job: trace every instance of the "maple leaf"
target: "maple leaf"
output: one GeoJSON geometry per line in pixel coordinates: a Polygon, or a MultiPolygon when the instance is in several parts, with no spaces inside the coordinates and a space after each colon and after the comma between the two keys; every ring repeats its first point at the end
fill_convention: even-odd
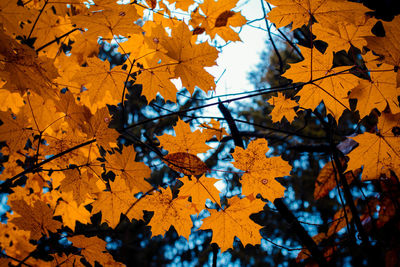
{"type": "MultiPolygon", "coordinates": [[[[80,172],[76,169],[72,169],[64,172],[65,178],[61,180],[60,189],[63,192],[72,192],[74,201],[76,201],[78,206],[87,201],[88,194],[93,193],[99,192],[101,190],[97,187],[96,182],[100,179],[89,172],[80,172]]],[[[53,185],[57,188],[57,183],[53,185]]]]}
{"type": "Polygon", "coordinates": [[[156,98],[157,94],[160,93],[166,101],[168,100],[176,102],[176,96],[177,90],[174,84],[170,80],[173,76],[169,67],[165,66],[166,67],[159,67],[151,69],[144,69],[137,78],[136,81],[137,84],[142,84],[143,89],[142,94],[147,97],[145,98],[149,101],[156,98]]]}
{"type": "Polygon", "coordinates": [[[28,122],[26,117],[22,113],[16,117],[10,112],[0,112],[0,120],[4,123],[0,127],[0,140],[6,141],[11,154],[25,147],[27,140],[33,133],[28,122]]]}
{"type": "Polygon", "coordinates": [[[400,93],[400,89],[396,85],[396,73],[392,71],[390,66],[384,63],[378,66],[374,63],[366,63],[367,66],[370,72],[370,81],[366,80],[361,80],[357,86],[351,90],[350,98],[357,98],[357,109],[362,117],[367,116],[375,108],[383,112],[388,104],[392,113],[399,113],[400,111],[398,96],[400,93]]]}
{"type": "Polygon", "coordinates": [[[64,193],[55,210],[54,214],[55,216],[60,215],[63,221],[63,225],[67,226],[74,231],[75,229],[76,220],[84,224],[91,222],[90,221],[90,212],[85,208],[83,204],[78,205],[76,201],[74,201],[72,193],[64,193]]]}
{"type": "Polygon", "coordinates": [[[367,45],[366,37],[373,36],[371,29],[375,25],[376,21],[375,19],[367,17],[360,17],[356,23],[348,23],[344,22],[332,25],[328,27],[322,25],[318,23],[314,24],[312,28],[313,34],[316,35],[317,39],[322,40],[328,44],[328,51],[332,51],[337,52],[343,50],[347,51],[351,46],[358,47],[361,51],[363,47],[367,45]]]}
{"type": "MultiPolygon", "coordinates": [[[[326,163],[319,173],[315,183],[314,196],[315,199],[319,199],[329,194],[329,192],[337,186],[336,179],[340,179],[334,177],[339,174],[337,174],[337,170],[334,166],[332,161],[326,163]]],[[[346,172],[345,175],[348,184],[350,184],[354,179],[354,177],[356,177],[361,173],[361,169],[357,169],[353,172],[346,172]]],[[[343,160],[340,161],[342,165],[346,162],[343,160]]]]}
{"type": "Polygon", "coordinates": [[[105,107],[108,104],[117,105],[122,99],[122,93],[125,81],[128,73],[122,69],[122,66],[116,66],[110,70],[110,63],[107,61],[103,61],[98,58],[86,58],[87,66],[80,69],[76,73],[72,78],[86,87],[88,90],[81,94],[81,101],[90,108],[93,113],[98,109],[105,107]]]}
{"type": "Polygon", "coordinates": [[[213,202],[220,204],[219,192],[214,185],[217,182],[221,180],[217,179],[204,176],[204,175],[199,178],[193,177],[190,181],[187,176],[179,179],[183,184],[183,186],[179,188],[179,196],[190,196],[193,204],[195,204],[199,211],[200,211],[204,208],[207,198],[213,202]]]}
{"type": "Polygon", "coordinates": [[[173,69],[175,78],[181,78],[183,87],[184,85],[191,94],[193,94],[195,86],[197,86],[206,92],[214,90],[215,86],[214,77],[205,70],[204,67],[210,67],[214,65],[218,56],[218,52],[215,47],[210,46],[207,42],[198,44],[193,44],[191,41],[192,33],[183,21],[172,29],[172,37],[159,40],[161,44],[167,51],[166,55],[176,62],[173,69]]]}
{"type": "Polygon", "coordinates": [[[142,209],[138,208],[139,207],[133,204],[138,200],[133,196],[133,193],[127,186],[124,180],[117,177],[114,182],[110,181],[110,190],[97,193],[96,192],[97,198],[93,204],[92,215],[101,211],[102,215],[102,222],[106,222],[111,228],[115,228],[118,224],[120,220],[120,215],[124,214],[130,219],[134,218],[138,220],[143,218],[142,209]]]}
{"type": "Polygon", "coordinates": [[[61,227],[61,223],[52,219],[53,217],[53,210],[48,207],[43,201],[37,200],[33,203],[33,206],[29,205],[25,200],[21,199],[19,200],[15,200],[9,201],[10,206],[15,214],[9,216],[10,222],[19,227],[20,229],[30,231],[30,238],[36,240],[40,238],[44,235],[49,236],[49,232],[54,232],[61,227]]]}
{"type": "Polygon", "coordinates": [[[0,57],[1,61],[0,66],[0,75],[6,82],[2,87],[13,92],[18,92],[22,95],[30,89],[34,91],[38,94],[45,97],[53,97],[56,93],[53,82],[59,75],[53,61],[46,57],[38,57],[35,51],[26,45],[22,45],[12,39],[2,31],[0,31],[0,41],[3,45],[0,49],[0,57]]]}
{"type": "Polygon", "coordinates": [[[272,202],[276,199],[284,196],[285,187],[275,180],[274,178],[289,175],[291,168],[289,164],[280,157],[273,157],[267,158],[266,154],[269,150],[267,141],[264,139],[257,139],[250,142],[246,150],[236,146],[234,153],[231,154],[236,161],[231,163],[238,169],[245,171],[242,177],[242,194],[248,196],[253,194],[256,195],[260,193],[262,197],[267,199],[272,202]]]}
{"type": "Polygon", "coordinates": [[[33,15],[32,12],[25,8],[19,5],[17,5],[17,2],[13,0],[3,0],[5,1],[1,1],[0,6],[1,13],[0,14],[0,25],[2,25],[5,29],[8,32],[16,35],[17,34],[22,30],[19,26],[21,21],[25,21],[31,19],[32,15],[33,15]]]}
{"type": "MultiPolygon", "coordinates": [[[[54,14],[53,10],[49,9],[43,11],[40,15],[40,19],[37,21],[35,26],[30,34],[32,38],[36,38],[34,45],[37,48],[41,47],[46,44],[52,41],[59,36],[61,32],[64,33],[71,31],[74,27],[72,25],[68,16],[59,16],[54,14]]],[[[59,46],[54,46],[54,52],[50,53],[49,57],[52,57],[56,55],[59,49],[59,46]]],[[[24,27],[28,29],[31,30],[31,27],[24,27]]],[[[28,31],[26,35],[29,35],[28,31]]]]}
{"type": "Polygon", "coordinates": [[[135,162],[136,153],[133,146],[128,146],[123,149],[121,154],[117,152],[113,154],[107,154],[105,167],[109,170],[113,171],[116,175],[121,177],[126,183],[130,190],[135,194],[139,192],[146,192],[153,187],[144,179],[150,177],[150,168],[141,162],[135,162]]]}
{"type": "Polygon", "coordinates": [[[361,4],[344,0],[312,0],[314,1],[306,0],[268,0],[268,2],[275,6],[268,14],[268,18],[271,22],[275,23],[278,28],[292,24],[292,30],[299,28],[305,24],[306,25],[314,19],[322,25],[328,27],[336,24],[339,22],[352,22],[358,18],[364,16],[364,14],[370,10],[361,4]]]}
{"type": "Polygon", "coordinates": [[[201,175],[208,171],[209,169],[205,163],[199,158],[195,155],[184,152],[178,152],[174,153],[171,153],[167,155],[163,158],[163,160],[169,167],[175,171],[183,173],[187,175],[201,175]]]}
{"type": "Polygon", "coordinates": [[[70,127],[70,131],[74,131],[75,133],[80,132],[85,130],[85,125],[87,121],[89,121],[92,115],[88,107],[77,103],[77,102],[74,96],[70,91],[66,91],[65,93],[60,95],[60,98],[56,100],[54,104],[55,104],[56,110],[64,115],[64,121],[66,121],[70,127]]]}
{"type": "Polygon", "coordinates": [[[353,216],[352,215],[350,208],[346,204],[345,211],[342,207],[339,211],[338,210],[335,214],[333,218],[333,222],[330,226],[327,233],[327,236],[331,236],[333,234],[338,232],[347,225],[347,221],[351,221],[353,216]],[[347,220],[346,219],[344,214],[345,214],[346,211],[347,220]]]}
{"type": "Polygon", "coordinates": [[[183,197],[173,198],[171,189],[169,188],[165,189],[161,188],[161,192],[156,191],[154,194],[146,196],[141,203],[144,207],[145,210],[154,211],[154,214],[149,224],[152,232],[152,236],[163,235],[168,231],[171,226],[173,226],[178,234],[178,235],[183,236],[188,240],[192,226],[190,215],[197,213],[192,203],[188,201],[188,197],[183,197]]]}
{"type": "Polygon", "coordinates": [[[348,97],[348,92],[357,85],[360,79],[354,75],[346,71],[350,69],[349,67],[340,67],[332,68],[333,58],[333,53],[328,53],[322,54],[316,49],[312,49],[301,47],[301,52],[305,59],[299,63],[291,64],[290,69],[285,72],[284,77],[291,79],[296,82],[308,82],[316,79],[313,83],[304,85],[297,95],[301,96],[299,101],[300,107],[314,109],[323,101],[328,112],[333,115],[338,120],[344,109],[350,109],[347,97],[348,97]]]}
{"type": "Polygon", "coordinates": [[[211,215],[203,220],[203,223],[199,230],[211,229],[213,231],[212,242],[218,244],[222,252],[233,247],[234,236],[238,237],[245,247],[248,243],[253,245],[261,243],[261,237],[259,231],[262,227],[251,220],[249,216],[252,214],[262,211],[265,203],[259,199],[252,198],[252,199],[247,197],[242,199],[236,196],[228,199],[228,204],[226,208],[218,211],[216,210],[208,210],[211,215]]]}
{"type": "Polygon", "coordinates": [[[294,101],[289,98],[286,98],[282,93],[278,93],[277,97],[273,96],[267,101],[269,104],[274,106],[274,108],[270,114],[272,117],[272,121],[275,122],[280,122],[283,118],[284,117],[291,123],[296,115],[296,113],[293,108],[298,106],[298,104],[294,101]]]}
{"type": "MultiPolygon", "coordinates": [[[[383,62],[393,66],[399,68],[400,64],[400,41],[399,37],[400,29],[400,16],[396,16],[391,22],[382,22],[384,29],[385,33],[385,37],[372,37],[368,36],[366,39],[368,43],[368,47],[380,55],[384,56],[383,62]]],[[[400,73],[398,70],[396,80],[397,80],[396,87],[400,87],[400,73]]]]}
{"type": "Polygon", "coordinates": [[[215,38],[216,34],[226,41],[240,41],[240,36],[230,27],[241,27],[246,23],[246,19],[238,12],[232,11],[232,10],[236,5],[236,1],[224,0],[217,1],[211,0],[205,0],[192,14],[190,23],[195,29],[205,31],[213,39],[215,38]],[[204,15],[199,15],[199,10],[200,8],[204,15]]]}
{"type": "Polygon", "coordinates": [[[121,266],[121,264],[115,262],[112,256],[107,252],[106,247],[107,243],[103,240],[95,236],[93,237],[86,237],[82,235],[79,235],[67,238],[72,242],[73,246],[81,249],[80,254],[85,257],[86,260],[95,267],[95,261],[105,266],[121,266]]]}
{"type": "Polygon", "coordinates": [[[23,258],[27,256],[31,252],[35,249],[35,246],[30,243],[29,240],[30,232],[18,229],[13,225],[9,223],[5,224],[1,223],[0,226],[0,245],[7,255],[11,256],[15,258],[23,258]]]}
{"type": "Polygon", "coordinates": [[[90,132],[89,137],[96,138],[96,142],[106,150],[110,150],[112,145],[114,146],[118,137],[119,137],[119,133],[115,130],[108,127],[109,123],[110,123],[111,119],[110,115],[106,107],[97,110],[96,114],[90,119],[89,126],[87,131],[90,132]]]}
{"type": "MultiPolygon", "coordinates": [[[[18,113],[18,112],[22,106],[24,106],[23,98],[21,96],[18,92],[10,92],[9,90],[1,89],[0,88],[0,110],[3,111],[8,111],[10,108],[14,113],[18,113]]],[[[1,84],[0,87],[1,88],[1,84]]]]}
{"type": "Polygon", "coordinates": [[[395,128],[400,126],[400,114],[393,115],[389,113],[384,112],[379,119],[377,128],[379,129],[376,134],[366,132],[355,137],[351,137],[360,145],[348,154],[350,158],[347,169],[350,170],[354,170],[363,166],[362,180],[366,180],[379,179],[383,175],[390,176],[390,169],[396,173],[400,170],[400,142],[398,137],[395,133],[395,128]]]}
{"type": "Polygon", "coordinates": [[[207,136],[206,140],[209,140],[215,136],[219,142],[225,135],[229,135],[224,127],[221,128],[220,123],[220,122],[213,119],[212,118],[209,124],[205,123],[203,123],[199,126],[204,129],[203,130],[202,133],[207,136]]]}
{"type": "Polygon", "coordinates": [[[199,153],[204,153],[210,149],[211,147],[205,144],[207,136],[203,135],[201,131],[199,130],[192,132],[190,128],[190,124],[178,119],[176,126],[174,126],[175,136],[167,134],[158,137],[161,146],[170,153],[183,152],[195,155],[199,153]]]}
{"type": "Polygon", "coordinates": [[[110,38],[120,35],[126,36],[129,34],[142,32],[137,24],[133,23],[140,18],[137,13],[135,6],[123,4],[117,5],[115,1],[102,6],[98,6],[97,10],[72,17],[72,22],[79,27],[88,29],[85,34],[88,35],[88,38],[97,39],[97,37],[110,38]]]}
{"type": "Polygon", "coordinates": [[[71,58],[73,59],[80,65],[84,64],[87,58],[90,57],[94,57],[98,55],[100,46],[97,41],[90,38],[84,34],[82,33],[81,33],[75,36],[74,37],[74,43],[71,49],[71,58]]]}
{"type": "Polygon", "coordinates": [[[37,131],[37,133],[41,133],[45,132],[49,134],[53,133],[53,129],[59,129],[62,121],[63,116],[64,115],[56,112],[56,108],[54,104],[51,99],[45,99],[39,95],[32,93],[34,94],[28,94],[24,99],[27,103],[21,111],[21,113],[26,114],[29,122],[33,129],[37,131]]]}

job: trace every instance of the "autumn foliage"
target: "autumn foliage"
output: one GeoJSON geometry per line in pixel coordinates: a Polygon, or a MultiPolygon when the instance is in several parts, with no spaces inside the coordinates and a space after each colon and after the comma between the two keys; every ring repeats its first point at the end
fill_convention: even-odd
{"type": "MultiPolygon", "coordinates": [[[[226,42],[241,40],[236,30],[247,23],[245,17],[235,10],[236,1],[222,0],[206,0],[200,5],[191,0],[171,1],[173,8],[162,1],[150,0],[122,4],[112,0],[96,0],[92,3],[79,0],[30,1],[4,0],[0,3],[0,132],[2,162],[1,191],[7,195],[9,208],[0,227],[1,264],[39,266],[56,266],[91,265],[116,266],[120,265],[106,249],[107,242],[96,236],[74,231],[78,225],[90,225],[94,215],[101,216],[101,223],[112,229],[117,229],[125,217],[130,221],[146,220],[153,236],[163,235],[173,227],[178,235],[187,239],[196,231],[212,231],[212,240],[223,252],[233,248],[236,236],[244,246],[262,244],[261,226],[250,217],[264,211],[264,206],[284,197],[286,188],[276,178],[291,176],[292,165],[268,147],[268,141],[263,138],[249,140],[246,147],[238,144],[232,120],[222,128],[221,122],[213,119],[192,125],[181,118],[160,136],[151,131],[153,142],[144,144],[139,137],[131,137],[138,145],[124,145],[123,138],[133,129],[142,127],[146,122],[184,113],[173,113],[133,123],[125,112],[128,95],[141,84],[141,94],[149,103],[158,98],[177,103],[181,96],[176,78],[192,96],[197,89],[207,93],[216,89],[215,78],[205,69],[216,65],[219,51],[206,40],[219,38],[226,42]],[[221,143],[234,139],[236,143],[227,167],[240,175],[241,193],[231,196],[219,191],[214,185],[218,180],[203,159],[221,143]],[[165,184],[156,184],[150,179],[154,168],[151,161],[143,161],[143,151],[140,147],[150,147],[149,155],[175,172],[177,179],[165,184]],[[98,57],[100,47],[99,40],[116,43],[120,53],[127,57],[122,65],[115,66],[98,57]],[[68,251],[51,251],[46,259],[33,256],[41,243],[55,236],[67,242],[68,251]],[[189,19],[179,19],[172,14],[177,9],[188,13],[189,19]],[[193,217],[207,213],[200,226],[193,225],[193,217]],[[110,127],[117,118],[123,121],[122,127],[110,127]],[[118,118],[110,110],[118,110],[118,118]]],[[[309,46],[300,46],[302,60],[291,65],[282,76],[293,82],[246,96],[270,95],[268,102],[273,108],[270,115],[275,124],[296,122],[306,112],[312,112],[326,131],[326,138],[330,143],[330,160],[316,177],[314,196],[316,200],[326,197],[335,187],[344,192],[345,203],[333,218],[328,230],[313,237],[314,245],[324,253],[325,261],[329,262],[340,244],[331,245],[331,240],[350,224],[354,225],[365,248],[371,248],[369,243],[373,238],[365,227],[372,220],[376,228],[382,228],[396,216],[399,195],[389,194],[386,185],[399,186],[400,154],[399,130],[400,124],[400,71],[400,18],[382,22],[384,36],[376,36],[371,29],[379,22],[363,4],[342,0],[267,0],[274,6],[266,18],[277,27],[307,28],[311,35],[309,46]],[[340,125],[344,111],[375,120],[375,125],[356,132],[345,141],[329,131],[329,124],[340,125]],[[354,181],[382,183],[382,194],[362,201],[355,200],[348,186],[354,181]],[[350,62],[341,64],[338,56],[343,50],[354,56],[350,62]],[[318,110],[322,101],[326,112],[322,114],[318,110]]],[[[317,257],[306,243],[298,256],[298,260],[317,257]]],[[[386,249],[391,254],[398,244],[386,249]]],[[[225,102],[241,100],[239,96],[225,102]]]]}

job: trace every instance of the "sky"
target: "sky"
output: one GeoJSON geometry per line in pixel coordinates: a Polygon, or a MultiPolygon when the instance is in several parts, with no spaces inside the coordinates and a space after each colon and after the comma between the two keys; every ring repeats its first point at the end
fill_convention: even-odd
{"type": "MultiPolygon", "coordinates": [[[[223,48],[222,52],[217,60],[218,67],[214,67],[206,69],[218,80],[216,90],[216,94],[219,95],[241,92],[255,89],[253,85],[247,79],[249,72],[254,69],[257,64],[260,60],[260,53],[266,48],[265,41],[267,38],[267,32],[245,25],[240,33],[241,42],[230,43],[223,48]]],[[[260,0],[248,0],[246,1],[239,1],[237,5],[237,10],[241,10],[242,15],[249,21],[256,19],[262,18],[263,14],[260,0]]],[[[264,19],[252,24],[253,25],[265,28],[265,23],[264,19]]]]}

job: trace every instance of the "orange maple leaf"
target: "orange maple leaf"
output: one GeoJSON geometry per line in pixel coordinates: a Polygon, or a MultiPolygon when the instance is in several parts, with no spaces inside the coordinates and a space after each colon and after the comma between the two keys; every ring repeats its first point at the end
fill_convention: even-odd
{"type": "Polygon", "coordinates": [[[226,41],[240,41],[240,36],[230,27],[241,27],[246,23],[246,19],[239,13],[231,10],[236,6],[236,1],[224,0],[217,1],[211,0],[206,0],[192,13],[190,24],[197,30],[205,31],[213,39],[217,35],[226,41]],[[199,10],[200,8],[204,15],[199,14],[199,10]]]}
{"type": "Polygon", "coordinates": [[[199,130],[192,132],[189,124],[179,119],[177,122],[176,126],[174,126],[175,136],[167,134],[158,137],[159,140],[162,147],[170,153],[183,152],[195,155],[199,153],[204,153],[210,149],[211,147],[205,144],[207,136],[202,134],[203,133],[199,130]]]}
{"type": "Polygon", "coordinates": [[[228,204],[226,208],[218,211],[216,210],[208,210],[211,215],[203,220],[203,223],[199,230],[211,229],[213,232],[212,243],[217,243],[223,253],[226,250],[233,247],[234,236],[238,237],[244,246],[248,244],[256,245],[260,243],[262,238],[259,231],[262,227],[250,219],[249,215],[262,211],[265,203],[259,199],[251,198],[246,197],[242,199],[236,196],[228,199],[228,204]]]}
{"type": "Polygon", "coordinates": [[[223,137],[224,136],[229,135],[226,131],[226,129],[225,128],[220,126],[220,122],[213,119],[211,119],[210,123],[203,123],[199,126],[202,128],[203,128],[202,133],[207,136],[206,140],[209,140],[215,136],[219,142],[223,137]]]}
{"type": "Polygon", "coordinates": [[[93,237],[86,237],[82,235],[79,235],[67,238],[72,242],[74,247],[80,248],[80,253],[88,262],[94,266],[96,261],[104,266],[123,266],[119,263],[115,262],[112,256],[107,251],[106,247],[107,243],[103,240],[95,236],[93,237]]]}
{"type": "Polygon", "coordinates": [[[313,25],[312,30],[313,34],[317,37],[318,40],[322,40],[328,44],[327,50],[331,52],[337,52],[343,50],[347,51],[351,46],[358,47],[361,51],[364,46],[368,45],[367,44],[366,37],[373,36],[371,30],[375,23],[376,23],[376,19],[365,16],[366,17],[361,17],[354,23],[349,23],[343,22],[332,25],[328,27],[317,23],[313,25]]]}
{"type": "Polygon", "coordinates": [[[193,224],[191,220],[190,215],[197,213],[192,203],[188,201],[188,197],[183,197],[173,198],[171,189],[169,188],[165,189],[161,188],[161,192],[156,191],[154,194],[146,196],[141,202],[142,207],[146,210],[155,212],[149,224],[151,226],[152,236],[163,235],[168,231],[171,226],[173,226],[178,234],[178,235],[183,236],[188,239],[191,232],[192,224],[193,224]]]}
{"type": "MultiPolygon", "coordinates": [[[[367,62],[366,65],[370,72],[370,81],[366,80],[361,80],[357,86],[351,90],[350,98],[357,98],[357,109],[362,117],[369,115],[371,111],[375,108],[383,112],[388,104],[389,105],[391,112],[395,114],[400,112],[398,97],[400,94],[400,89],[396,85],[396,78],[397,74],[391,70],[391,66],[384,63],[377,65],[376,62],[367,62]]],[[[369,58],[368,54],[365,58],[369,58]]]]}
{"type": "Polygon", "coordinates": [[[36,240],[40,238],[44,235],[49,236],[49,232],[54,232],[61,227],[61,223],[59,221],[53,220],[53,210],[47,206],[45,202],[38,200],[35,201],[32,206],[28,204],[25,200],[21,199],[17,200],[10,200],[10,206],[12,210],[15,214],[9,216],[10,222],[19,227],[19,229],[30,231],[30,238],[36,240]]]}
{"type": "Polygon", "coordinates": [[[88,90],[81,93],[81,101],[90,108],[93,113],[95,113],[97,109],[104,107],[108,104],[115,105],[121,102],[124,85],[128,73],[122,69],[122,66],[116,66],[110,70],[110,64],[107,60],[103,61],[98,58],[86,58],[87,66],[77,70],[75,75],[71,79],[85,86],[88,90]]]}
{"type": "Polygon", "coordinates": [[[72,192],[70,193],[66,193],[62,194],[62,199],[60,199],[55,210],[54,214],[55,216],[60,215],[63,221],[63,225],[67,226],[74,231],[75,230],[76,220],[84,224],[91,222],[90,221],[90,212],[85,208],[84,204],[79,204],[75,201],[74,201],[72,192]]]}
{"type": "Polygon", "coordinates": [[[362,180],[366,180],[379,179],[383,174],[390,178],[390,171],[392,170],[396,173],[400,171],[400,141],[394,129],[400,127],[400,114],[395,115],[383,112],[380,118],[379,116],[378,126],[378,130],[376,134],[366,132],[355,137],[351,137],[360,145],[348,154],[350,158],[347,169],[350,170],[354,170],[363,166],[362,180]]]}
{"type": "Polygon", "coordinates": [[[282,93],[278,93],[278,97],[272,96],[268,101],[269,104],[275,106],[270,114],[272,117],[272,121],[275,122],[280,122],[283,118],[284,117],[291,123],[296,115],[296,113],[293,108],[298,106],[297,102],[285,97],[282,93]]]}
{"type": "Polygon", "coordinates": [[[106,222],[111,228],[115,228],[119,223],[121,214],[125,214],[130,220],[134,218],[138,220],[143,218],[142,209],[133,204],[138,200],[133,196],[133,192],[128,188],[124,179],[117,177],[114,182],[110,181],[110,190],[101,192],[96,194],[97,198],[93,204],[92,214],[94,214],[101,211],[102,215],[102,222],[106,222]]]}
{"type": "Polygon", "coordinates": [[[305,24],[306,25],[314,19],[321,24],[328,27],[336,24],[339,22],[352,22],[359,17],[363,17],[366,12],[370,11],[369,9],[358,3],[351,2],[344,0],[268,0],[268,2],[275,6],[268,14],[268,18],[271,22],[275,23],[278,28],[281,27],[286,26],[292,23],[292,30],[299,28],[305,24]]]}
{"type": "MultiPolygon", "coordinates": [[[[332,161],[331,161],[327,163],[326,163],[324,167],[321,169],[315,182],[314,197],[315,199],[319,199],[329,194],[329,192],[337,186],[335,175],[339,175],[337,173],[337,168],[335,171],[335,166],[334,166],[332,161]]],[[[346,172],[345,175],[348,184],[350,184],[354,179],[354,177],[356,177],[360,174],[361,170],[362,169],[357,169],[353,172],[346,172]]],[[[343,160],[340,161],[343,165],[346,162],[343,160]]]]}
{"type": "MultiPolygon", "coordinates": [[[[383,21],[383,24],[385,33],[385,37],[366,37],[368,43],[368,47],[380,55],[384,56],[383,61],[388,64],[398,68],[400,67],[400,45],[399,47],[400,39],[400,16],[396,16],[391,22],[387,22],[383,21]]],[[[396,86],[400,88],[400,72],[397,70],[397,76],[396,80],[397,80],[396,86]]]]}
{"type": "Polygon", "coordinates": [[[32,129],[30,129],[30,125],[26,117],[23,113],[19,115],[15,118],[11,112],[0,112],[0,120],[4,123],[0,127],[0,140],[6,141],[11,154],[25,147],[28,139],[33,133],[32,129]]]}
{"type": "Polygon", "coordinates": [[[319,79],[311,84],[304,85],[297,95],[301,96],[299,101],[300,107],[314,109],[323,101],[327,109],[328,113],[332,114],[338,120],[344,109],[349,109],[348,96],[348,92],[357,85],[360,79],[354,75],[345,71],[351,69],[348,67],[338,67],[332,68],[333,64],[333,53],[328,53],[322,54],[316,49],[312,49],[301,47],[301,51],[305,59],[299,63],[291,64],[290,70],[287,70],[283,76],[296,82],[310,82],[308,81],[319,79]]]}
{"type": "Polygon", "coordinates": [[[214,178],[210,178],[203,175],[199,178],[192,177],[190,181],[187,176],[180,178],[180,181],[183,182],[183,186],[179,188],[179,196],[190,196],[192,201],[196,206],[197,210],[200,211],[204,208],[207,198],[208,199],[215,203],[220,204],[219,192],[214,185],[214,184],[220,180],[214,178]]]}
{"type": "Polygon", "coordinates": [[[129,146],[123,148],[122,153],[107,154],[105,166],[107,170],[110,170],[114,172],[114,174],[120,177],[124,180],[129,188],[135,194],[139,192],[146,192],[153,187],[144,179],[150,177],[150,168],[141,162],[135,162],[136,153],[133,146],[129,146]]]}
{"type": "Polygon", "coordinates": [[[137,13],[136,7],[132,5],[122,4],[118,5],[114,2],[110,1],[104,5],[97,6],[93,12],[89,12],[72,17],[72,22],[82,29],[88,29],[85,34],[92,39],[97,39],[97,37],[110,38],[120,35],[126,36],[133,33],[140,33],[141,31],[140,27],[135,23],[140,17],[137,13]]]}
{"type": "Polygon", "coordinates": [[[234,153],[231,154],[236,161],[231,163],[237,168],[244,171],[241,182],[242,184],[242,194],[248,196],[253,194],[256,195],[260,193],[262,197],[267,199],[272,202],[276,199],[284,196],[285,187],[275,180],[274,178],[289,175],[292,167],[280,157],[273,157],[267,158],[266,154],[269,150],[267,141],[264,139],[257,139],[250,142],[246,150],[236,146],[234,153]]]}
{"type": "Polygon", "coordinates": [[[168,38],[160,40],[161,45],[167,50],[167,56],[174,60],[173,70],[175,78],[181,78],[183,87],[184,85],[192,95],[196,86],[207,92],[215,89],[214,77],[205,70],[204,67],[210,67],[214,65],[219,53],[216,48],[211,46],[206,42],[198,44],[195,44],[191,42],[192,33],[183,21],[172,29],[172,36],[168,38]]]}

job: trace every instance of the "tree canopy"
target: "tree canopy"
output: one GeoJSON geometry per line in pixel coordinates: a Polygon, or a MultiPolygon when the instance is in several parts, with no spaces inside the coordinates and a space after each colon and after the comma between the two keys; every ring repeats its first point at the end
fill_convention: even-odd
{"type": "Polygon", "coordinates": [[[268,35],[272,50],[268,57],[271,64],[264,72],[267,78],[254,77],[259,88],[228,95],[215,95],[216,79],[206,69],[214,66],[223,47],[240,40],[239,29],[253,24],[240,13],[236,1],[222,0],[133,1],[97,0],[45,0],[29,1],[5,0],[0,3],[0,127],[3,211],[0,229],[1,264],[23,266],[113,266],[138,264],[151,266],[186,263],[200,265],[239,261],[242,265],[293,264],[331,266],[349,263],[356,265],[395,266],[399,264],[400,130],[400,74],[400,16],[381,19],[381,14],[360,3],[343,0],[261,0],[266,28],[261,29],[268,35]],[[250,98],[256,105],[243,104],[230,111],[227,104],[250,98]],[[221,116],[205,116],[200,113],[211,108],[220,111],[221,116]]]}

